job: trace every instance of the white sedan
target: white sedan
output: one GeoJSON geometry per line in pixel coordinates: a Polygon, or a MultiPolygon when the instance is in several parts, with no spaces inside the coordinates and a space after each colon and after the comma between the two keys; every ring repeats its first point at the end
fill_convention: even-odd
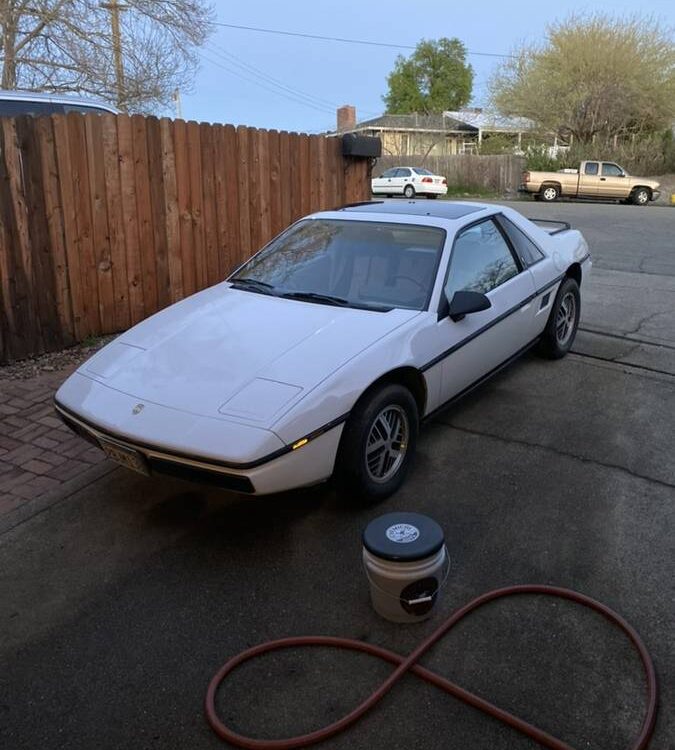
{"type": "Polygon", "coordinates": [[[442,176],[433,174],[430,170],[420,167],[397,167],[385,171],[379,176],[371,180],[371,192],[375,195],[385,195],[389,197],[396,195],[403,195],[407,198],[411,199],[418,195],[425,195],[429,198],[435,198],[439,195],[447,195],[447,180],[442,176]]]}
{"type": "Polygon", "coordinates": [[[383,498],[400,488],[414,455],[420,423],[488,378],[536,343],[546,356],[560,358],[571,348],[579,320],[580,288],[592,268],[587,244],[579,232],[554,223],[546,230],[508,207],[455,202],[431,206],[424,202],[379,201],[318,213],[296,222],[221,283],[169,307],[127,331],[85,363],[60,387],[55,400],[57,411],[71,428],[103,449],[115,461],[143,473],[179,476],[246,493],[266,494],[321,482],[335,475],[343,487],[368,499],[383,498]]]}

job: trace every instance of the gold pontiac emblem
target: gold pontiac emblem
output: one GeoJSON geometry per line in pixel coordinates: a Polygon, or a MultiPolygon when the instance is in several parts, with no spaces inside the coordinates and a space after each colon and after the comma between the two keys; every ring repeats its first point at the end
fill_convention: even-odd
{"type": "Polygon", "coordinates": [[[144,408],[144,404],[138,403],[132,410],[132,414],[135,415],[139,414],[144,408]]]}

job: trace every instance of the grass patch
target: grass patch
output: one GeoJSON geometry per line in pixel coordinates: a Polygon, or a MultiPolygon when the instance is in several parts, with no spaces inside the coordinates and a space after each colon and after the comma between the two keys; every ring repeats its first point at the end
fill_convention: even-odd
{"type": "Polygon", "coordinates": [[[448,185],[448,193],[444,196],[439,197],[447,199],[468,198],[488,198],[493,199],[502,197],[500,193],[486,188],[458,185],[448,185]]]}

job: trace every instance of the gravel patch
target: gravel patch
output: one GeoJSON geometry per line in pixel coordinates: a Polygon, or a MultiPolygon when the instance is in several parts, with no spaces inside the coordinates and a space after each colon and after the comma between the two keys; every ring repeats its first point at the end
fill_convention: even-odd
{"type": "Polygon", "coordinates": [[[116,337],[115,335],[98,337],[93,343],[79,344],[59,351],[47,353],[16,362],[0,366],[0,380],[29,380],[44,373],[55,372],[76,366],[83,362],[90,357],[97,351],[116,337]]]}

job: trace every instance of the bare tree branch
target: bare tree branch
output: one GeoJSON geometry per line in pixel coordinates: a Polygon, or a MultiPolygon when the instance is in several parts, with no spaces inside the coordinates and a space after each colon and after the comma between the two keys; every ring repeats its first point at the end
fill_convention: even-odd
{"type": "Polygon", "coordinates": [[[196,51],[206,40],[212,29],[213,10],[208,0],[125,0],[120,26],[122,68],[115,69],[110,11],[97,0],[0,0],[0,65],[3,87],[45,91],[71,92],[98,96],[131,111],[146,112],[169,107],[176,88],[189,87],[192,83],[198,60],[196,51]]]}

